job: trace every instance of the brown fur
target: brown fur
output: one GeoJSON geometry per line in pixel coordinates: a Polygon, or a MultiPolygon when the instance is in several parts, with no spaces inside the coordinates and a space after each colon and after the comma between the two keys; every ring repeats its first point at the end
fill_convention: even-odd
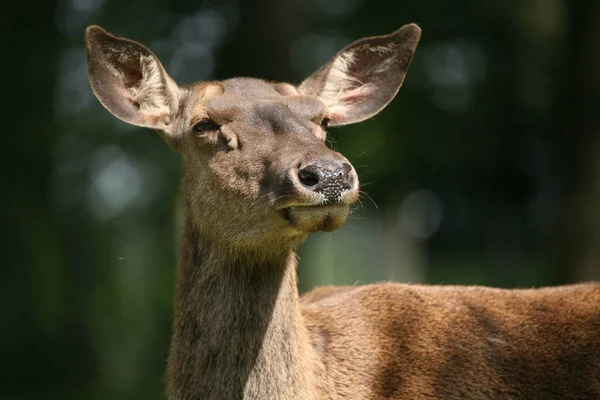
{"type": "Polygon", "coordinates": [[[348,160],[324,146],[326,119],[336,126],[357,122],[376,114],[394,97],[402,83],[421,33],[417,26],[408,25],[390,35],[362,39],[346,47],[299,86],[244,78],[179,87],[168,75],[154,54],[140,43],[110,35],[99,27],[89,27],[86,34],[91,85],[96,95],[109,111],[126,122],[155,129],[183,158],[183,187],[187,217],[183,234],[174,308],[173,334],[167,372],[167,391],[169,399],[353,400],[418,399],[600,399],[600,285],[592,284],[530,290],[505,290],[477,287],[443,287],[383,283],[369,286],[320,288],[299,299],[297,287],[295,250],[312,230],[333,230],[346,220],[349,205],[356,201],[358,184],[354,170],[349,166],[348,185],[336,200],[329,200],[300,182],[299,171],[306,165],[337,165],[348,160]],[[195,132],[194,127],[209,120],[211,128],[195,132]]]}

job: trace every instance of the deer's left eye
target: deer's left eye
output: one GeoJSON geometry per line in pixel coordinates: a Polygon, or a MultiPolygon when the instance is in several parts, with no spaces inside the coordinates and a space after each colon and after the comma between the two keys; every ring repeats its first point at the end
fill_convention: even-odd
{"type": "Polygon", "coordinates": [[[215,131],[219,129],[220,125],[209,119],[202,119],[201,121],[197,123],[193,126],[193,130],[196,132],[201,133],[209,131],[215,131]]]}
{"type": "Polygon", "coordinates": [[[320,126],[325,130],[326,130],[328,126],[330,120],[329,118],[325,118],[321,121],[320,126]]]}

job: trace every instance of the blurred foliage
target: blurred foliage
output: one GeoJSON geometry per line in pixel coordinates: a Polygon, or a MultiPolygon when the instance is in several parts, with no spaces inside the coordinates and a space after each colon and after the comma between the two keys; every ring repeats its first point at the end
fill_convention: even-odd
{"type": "Polygon", "coordinates": [[[151,131],[129,127],[111,117],[93,97],[88,85],[83,36],[85,25],[98,24],[117,34],[140,40],[154,49],[172,75],[183,83],[239,75],[298,82],[345,44],[360,37],[391,32],[406,22],[418,22],[425,32],[406,81],[395,101],[374,120],[331,131],[330,144],[348,157],[358,169],[366,193],[347,226],[334,233],[314,235],[303,249],[300,273],[302,291],[319,284],[354,284],[389,279],[415,282],[481,284],[509,287],[556,284],[600,278],[600,120],[596,98],[600,85],[600,1],[530,0],[497,2],[437,0],[374,1],[358,0],[259,0],[195,1],[42,0],[2,3],[5,102],[2,211],[4,224],[0,300],[3,321],[0,333],[0,399],[161,399],[170,328],[171,300],[179,228],[182,217],[178,186],[179,160],[151,131]]]}

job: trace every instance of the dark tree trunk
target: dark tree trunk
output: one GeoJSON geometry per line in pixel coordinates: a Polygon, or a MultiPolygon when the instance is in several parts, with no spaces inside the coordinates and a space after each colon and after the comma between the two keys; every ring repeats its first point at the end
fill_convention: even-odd
{"type": "Polygon", "coordinates": [[[563,123],[559,132],[559,141],[565,154],[564,198],[557,232],[555,282],[571,281],[600,280],[600,111],[598,97],[600,90],[600,38],[600,2],[588,1],[571,1],[570,6],[570,35],[566,43],[565,62],[567,75],[561,112],[563,123]]]}

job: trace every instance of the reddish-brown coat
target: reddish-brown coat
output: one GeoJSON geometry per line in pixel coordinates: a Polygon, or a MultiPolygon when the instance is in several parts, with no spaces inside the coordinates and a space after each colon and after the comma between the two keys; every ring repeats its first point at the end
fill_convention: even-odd
{"type": "Polygon", "coordinates": [[[164,140],[182,155],[186,219],[182,242],[174,307],[173,333],[167,371],[167,392],[169,400],[247,400],[596,399],[600,398],[600,284],[588,284],[531,290],[505,290],[477,287],[424,286],[389,283],[344,288],[326,287],[298,297],[295,250],[312,230],[330,230],[342,224],[358,192],[356,183],[332,203],[297,182],[299,166],[325,159],[349,162],[324,144],[326,119],[337,125],[361,121],[380,111],[398,92],[420,37],[420,29],[413,23],[389,35],[358,40],[341,50],[334,58],[297,87],[244,78],[180,87],[170,78],[154,54],[138,42],[112,36],[97,26],[86,31],[90,79],[95,94],[109,111],[126,122],[158,130],[164,140]],[[215,129],[194,129],[204,119],[215,129]]]}

